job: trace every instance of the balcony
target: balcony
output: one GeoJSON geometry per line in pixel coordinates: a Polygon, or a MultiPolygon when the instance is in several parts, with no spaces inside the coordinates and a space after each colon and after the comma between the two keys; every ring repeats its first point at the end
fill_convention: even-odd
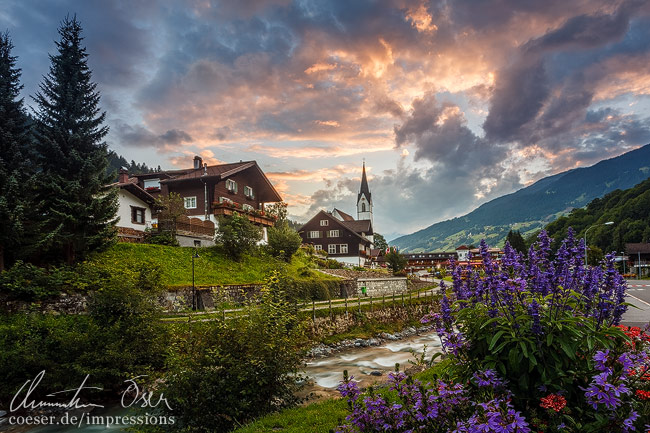
{"type": "Polygon", "coordinates": [[[274,225],[275,221],[275,218],[267,214],[263,211],[255,210],[244,210],[240,204],[235,202],[225,203],[213,202],[212,206],[213,208],[213,214],[216,216],[229,216],[236,212],[247,217],[253,224],[265,226],[269,227],[274,225]]]}

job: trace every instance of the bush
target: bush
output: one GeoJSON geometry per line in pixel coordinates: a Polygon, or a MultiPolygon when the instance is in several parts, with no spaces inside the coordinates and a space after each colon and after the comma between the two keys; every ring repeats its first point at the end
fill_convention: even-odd
{"type": "Polygon", "coordinates": [[[90,311],[88,315],[57,315],[38,313],[7,315],[0,316],[0,369],[3,373],[3,385],[0,392],[0,407],[7,407],[8,399],[12,397],[27,379],[32,379],[42,370],[46,371],[44,378],[31,397],[38,398],[50,392],[77,387],[86,374],[91,374],[86,386],[97,386],[111,391],[98,396],[103,399],[116,395],[114,391],[124,389],[123,380],[143,374],[149,374],[162,368],[166,344],[165,330],[159,319],[153,298],[156,294],[151,286],[146,290],[142,289],[141,280],[146,277],[154,279],[155,269],[148,268],[141,270],[135,270],[130,274],[118,274],[96,286],[90,302],[90,311]]]}
{"type": "Polygon", "coordinates": [[[236,212],[231,216],[223,216],[219,218],[219,222],[216,234],[216,241],[223,246],[228,254],[235,260],[240,260],[243,254],[251,251],[262,238],[262,233],[261,229],[250,222],[247,217],[236,212]]]}
{"type": "Polygon", "coordinates": [[[173,410],[168,414],[177,416],[177,422],[174,427],[182,431],[197,432],[226,431],[257,416],[294,403],[298,369],[301,365],[305,342],[302,324],[298,319],[296,305],[287,301],[283,285],[277,276],[271,276],[263,289],[260,303],[247,307],[246,316],[212,323],[191,323],[183,336],[177,331],[173,341],[174,353],[169,360],[169,373],[166,378],[163,391],[173,410]]]}
{"type": "Polygon", "coordinates": [[[145,233],[145,243],[161,245],[172,246],[178,247],[180,245],[173,232],[169,230],[161,231],[157,230],[153,231],[148,229],[145,233]]]}
{"type": "Polygon", "coordinates": [[[268,246],[270,251],[273,256],[278,258],[287,262],[291,261],[291,258],[301,246],[302,240],[299,234],[289,226],[286,220],[280,223],[276,226],[268,229],[268,246]]]}
{"type": "MultiPolygon", "coordinates": [[[[410,387],[402,395],[407,416],[422,408],[413,406],[418,393],[439,395],[433,401],[444,400],[440,393],[457,387],[459,402],[471,403],[466,412],[455,412],[457,424],[430,431],[515,431],[610,432],[625,432],[643,428],[650,420],[650,338],[638,330],[621,329],[617,326],[625,310],[625,283],[615,269],[612,254],[599,267],[584,268],[584,243],[576,244],[571,231],[553,260],[550,254],[550,238],[542,231],[536,245],[529,250],[527,259],[507,244],[500,267],[492,261],[485,242],[481,242],[482,270],[454,267],[453,286],[454,304],[443,295],[440,314],[433,314],[424,319],[435,324],[447,357],[453,365],[449,378],[458,384],[438,382],[431,387],[410,387]],[[490,389],[490,395],[482,394],[481,383],[490,389]],[[465,385],[474,381],[478,388],[465,385]],[[485,421],[492,416],[492,427],[485,421]],[[485,426],[486,430],[476,430],[476,426],[485,426]]],[[[403,428],[427,427],[435,416],[428,413],[422,417],[410,418],[403,428]]],[[[402,413],[388,410],[382,417],[388,424],[402,413]]],[[[366,404],[356,412],[373,418],[374,409],[366,404]]],[[[349,427],[348,431],[372,431],[365,427],[358,429],[349,427]]]]}
{"type": "Polygon", "coordinates": [[[41,268],[31,264],[17,261],[11,268],[0,273],[0,291],[13,297],[20,299],[29,301],[42,299],[55,294],[59,293],[66,282],[74,278],[74,274],[69,266],[53,267],[49,269],[41,268]]]}

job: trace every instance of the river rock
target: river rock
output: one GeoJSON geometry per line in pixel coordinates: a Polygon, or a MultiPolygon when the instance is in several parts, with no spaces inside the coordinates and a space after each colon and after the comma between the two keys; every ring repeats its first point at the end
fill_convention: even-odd
{"type": "Polygon", "coordinates": [[[371,346],[377,346],[381,345],[381,341],[380,340],[375,338],[372,338],[368,340],[368,344],[371,346]]]}
{"type": "Polygon", "coordinates": [[[378,370],[374,370],[369,373],[369,374],[373,376],[381,376],[384,374],[380,371],[378,370]]]}
{"type": "Polygon", "coordinates": [[[383,333],[382,332],[381,337],[388,340],[395,341],[399,339],[397,336],[389,333],[383,333]]]}

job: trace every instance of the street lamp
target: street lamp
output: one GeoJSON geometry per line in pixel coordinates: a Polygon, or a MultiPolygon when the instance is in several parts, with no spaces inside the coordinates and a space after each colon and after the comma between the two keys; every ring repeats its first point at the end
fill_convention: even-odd
{"type": "Polygon", "coordinates": [[[613,221],[609,221],[601,224],[596,224],[589,227],[585,230],[584,238],[585,258],[585,268],[587,265],[587,233],[591,228],[599,226],[608,225],[613,225],[614,223],[613,221]]]}
{"type": "Polygon", "coordinates": [[[196,298],[195,279],[195,272],[194,259],[199,258],[200,258],[199,254],[195,249],[194,252],[192,256],[192,310],[196,312],[197,306],[196,298]]]}
{"type": "Polygon", "coordinates": [[[626,259],[625,252],[621,252],[622,259],[624,267],[624,274],[628,273],[626,271],[626,259]]]}

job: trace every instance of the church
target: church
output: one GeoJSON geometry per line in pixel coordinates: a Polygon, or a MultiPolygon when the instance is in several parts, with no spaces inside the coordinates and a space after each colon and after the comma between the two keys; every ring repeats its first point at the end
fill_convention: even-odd
{"type": "Polygon", "coordinates": [[[368,184],[364,162],[362,172],[361,186],[357,198],[357,219],[350,215],[336,208],[331,211],[321,210],[298,230],[304,244],[311,245],[317,250],[323,250],[328,253],[328,257],[351,266],[370,266],[371,258],[371,249],[374,248],[373,241],[373,208],[372,197],[368,184]]]}

